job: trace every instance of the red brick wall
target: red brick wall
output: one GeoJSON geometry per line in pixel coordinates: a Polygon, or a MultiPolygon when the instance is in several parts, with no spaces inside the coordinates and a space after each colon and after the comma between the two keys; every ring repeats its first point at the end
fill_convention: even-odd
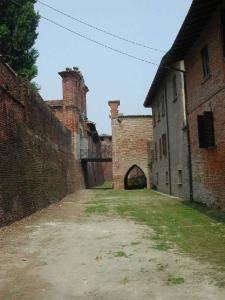
{"type": "Polygon", "coordinates": [[[68,193],[84,187],[84,183],[80,164],[75,162],[74,158],[71,152],[71,133],[55,117],[41,97],[32,90],[30,84],[17,77],[7,66],[0,64],[0,155],[0,226],[6,224],[30,214],[37,210],[46,206],[50,203],[61,199],[68,193]]]}
{"type": "Polygon", "coordinates": [[[198,40],[190,50],[185,58],[187,89],[188,116],[190,127],[190,133],[192,157],[193,173],[194,200],[205,203],[210,206],[213,206],[225,208],[225,91],[224,62],[222,48],[222,36],[220,28],[220,17],[219,12],[216,12],[209,24],[203,31],[198,40]],[[202,115],[205,111],[212,111],[214,116],[214,120],[216,147],[212,149],[200,149],[198,139],[197,116],[202,115]],[[201,58],[201,50],[207,43],[209,51],[209,63],[211,72],[211,76],[206,80],[203,79],[202,63],[201,58]]]}
{"type": "MultiPolygon", "coordinates": [[[[101,154],[102,158],[112,158],[112,136],[106,136],[102,135],[104,136],[100,136],[101,142],[101,154]]],[[[102,166],[104,175],[104,180],[107,181],[112,181],[112,162],[105,162],[101,164],[103,165],[102,166]]]]}

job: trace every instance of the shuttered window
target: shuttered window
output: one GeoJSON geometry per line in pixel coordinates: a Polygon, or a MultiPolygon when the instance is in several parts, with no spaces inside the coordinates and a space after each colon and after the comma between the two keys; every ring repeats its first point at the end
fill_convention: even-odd
{"type": "Polygon", "coordinates": [[[199,147],[202,148],[210,148],[215,147],[214,125],[213,122],[213,112],[204,112],[204,114],[203,115],[199,115],[197,120],[198,122],[198,129],[199,143],[199,147]]]}
{"type": "Polygon", "coordinates": [[[210,74],[209,59],[208,47],[207,45],[202,49],[201,53],[202,61],[203,75],[204,77],[208,77],[210,74]]]}

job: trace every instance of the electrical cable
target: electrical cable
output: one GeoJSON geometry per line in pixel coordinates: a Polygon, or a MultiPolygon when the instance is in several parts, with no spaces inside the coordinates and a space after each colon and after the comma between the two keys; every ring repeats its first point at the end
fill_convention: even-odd
{"type": "MultiPolygon", "coordinates": [[[[160,64],[153,62],[143,58],[138,57],[123,51],[117,49],[98,41],[91,38],[83,34],[81,34],[54,21],[50,19],[39,14],[40,17],[45,20],[55,25],[80,37],[96,44],[100,46],[115,52],[121,54],[139,61],[153,65],[159,68],[163,68],[164,69],[177,71],[183,73],[186,71],[178,69],[174,67],[160,64]]],[[[9,1],[19,6],[23,6],[17,2],[13,0],[11,0],[9,1]]]]}
{"type": "Polygon", "coordinates": [[[126,42],[134,45],[152,50],[157,52],[164,53],[165,53],[165,51],[157,48],[154,48],[136,41],[131,40],[127,38],[125,38],[121,36],[105,30],[105,29],[100,28],[84,21],[80,19],[74,17],[64,12],[49,5],[39,0],[36,1],[40,3],[40,4],[46,7],[71,19],[84,25],[108,35],[126,42]]]}

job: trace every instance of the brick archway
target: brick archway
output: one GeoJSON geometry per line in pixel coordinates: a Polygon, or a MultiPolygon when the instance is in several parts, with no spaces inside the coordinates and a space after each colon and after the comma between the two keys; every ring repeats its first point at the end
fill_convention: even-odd
{"type": "Polygon", "coordinates": [[[139,166],[135,165],[131,166],[133,167],[130,167],[126,174],[124,178],[124,188],[127,190],[138,189],[142,189],[147,188],[147,180],[146,176],[144,172],[139,166]]]}

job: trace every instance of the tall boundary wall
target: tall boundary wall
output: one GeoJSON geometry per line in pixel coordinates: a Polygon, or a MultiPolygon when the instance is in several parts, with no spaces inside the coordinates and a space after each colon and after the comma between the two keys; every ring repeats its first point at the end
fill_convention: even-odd
{"type": "Polygon", "coordinates": [[[45,207],[51,203],[58,201],[68,194],[84,187],[84,180],[81,165],[74,157],[71,150],[72,139],[70,130],[64,127],[54,115],[48,106],[43,100],[38,93],[34,91],[30,83],[20,78],[6,65],[0,62],[0,226],[8,224],[45,207]]]}

